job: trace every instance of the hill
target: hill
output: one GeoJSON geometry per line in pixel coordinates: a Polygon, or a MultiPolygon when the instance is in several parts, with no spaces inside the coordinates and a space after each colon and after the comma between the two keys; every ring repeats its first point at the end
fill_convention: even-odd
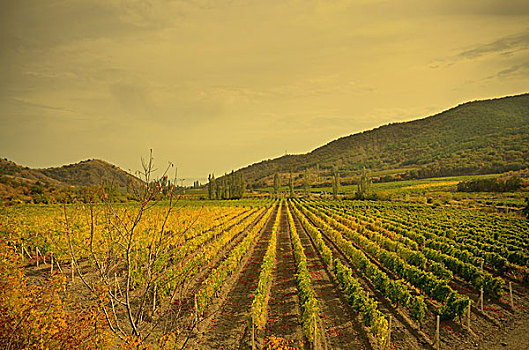
{"type": "Polygon", "coordinates": [[[239,170],[244,176],[247,182],[257,185],[269,185],[275,172],[286,174],[291,171],[298,174],[308,169],[313,176],[329,176],[335,166],[343,177],[354,176],[364,167],[369,169],[382,180],[389,180],[397,178],[422,178],[440,176],[497,173],[529,167],[529,94],[487,100],[469,102],[432,116],[408,122],[388,124],[375,129],[343,137],[333,141],[306,154],[285,156],[271,160],[262,161],[239,170]]]}
{"type": "Polygon", "coordinates": [[[54,168],[40,169],[39,171],[46,176],[71,186],[100,186],[102,182],[109,183],[121,188],[126,188],[129,181],[138,181],[138,179],[125,171],[114,165],[98,159],[91,159],[77,163],[54,168]]]}
{"type": "Polygon", "coordinates": [[[22,202],[37,201],[52,197],[56,194],[68,188],[74,188],[94,186],[99,186],[102,184],[112,185],[115,189],[126,189],[131,182],[138,182],[140,180],[116,166],[101,160],[93,159],[85,160],[78,163],[66,165],[59,167],[40,169],[35,169],[24,167],[4,158],[0,160],[0,199],[7,200],[11,200],[15,199],[22,202]]]}

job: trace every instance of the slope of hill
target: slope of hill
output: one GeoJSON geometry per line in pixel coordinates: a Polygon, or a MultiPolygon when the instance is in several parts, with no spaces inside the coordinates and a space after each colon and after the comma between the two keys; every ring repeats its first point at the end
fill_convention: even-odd
{"type": "Polygon", "coordinates": [[[109,184],[116,188],[125,189],[132,182],[136,183],[141,180],[124,171],[116,166],[101,160],[87,160],[77,163],[54,168],[38,169],[33,169],[21,166],[13,162],[6,159],[0,159],[0,199],[10,200],[15,199],[24,202],[34,202],[52,197],[61,190],[72,187],[99,186],[102,184],[109,184]]]}
{"type": "Polygon", "coordinates": [[[114,165],[98,159],[90,159],[73,164],[65,165],[61,167],[42,169],[37,170],[48,177],[54,179],[68,185],[77,186],[94,186],[101,185],[102,182],[109,183],[125,189],[130,181],[138,181],[138,179],[114,165]]]}
{"type": "Polygon", "coordinates": [[[48,183],[52,185],[58,186],[65,185],[59,181],[55,179],[51,178],[47,176],[39,170],[21,166],[7,159],[0,159],[0,177],[5,179],[9,179],[15,181],[20,181],[26,183],[35,183],[39,181],[43,183],[48,183]]]}
{"type": "Polygon", "coordinates": [[[240,170],[248,182],[270,182],[274,172],[285,173],[291,172],[298,173],[310,168],[311,173],[329,174],[332,167],[337,167],[342,175],[351,176],[364,167],[371,169],[375,173],[392,173],[411,178],[501,172],[529,167],[529,94],[519,95],[489,100],[469,102],[435,115],[414,121],[385,125],[375,129],[337,139],[306,154],[296,155],[288,155],[254,164],[240,170]]]}

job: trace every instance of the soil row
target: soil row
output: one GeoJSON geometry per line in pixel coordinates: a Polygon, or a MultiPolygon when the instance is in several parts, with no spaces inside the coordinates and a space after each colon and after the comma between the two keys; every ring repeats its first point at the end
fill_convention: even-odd
{"type": "Polygon", "coordinates": [[[253,248],[249,250],[246,256],[241,262],[239,270],[227,280],[219,295],[208,308],[204,316],[204,320],[200,323],[198,332],[196,336],[187,348],[192,349],[244,349],[251,348],[247,326],[247,319],[251,306],[252,294],[256,287],[261,263],[269,242],[275,217],[278,209],[276,205],[263,229],[259,238],[253,248]]]}

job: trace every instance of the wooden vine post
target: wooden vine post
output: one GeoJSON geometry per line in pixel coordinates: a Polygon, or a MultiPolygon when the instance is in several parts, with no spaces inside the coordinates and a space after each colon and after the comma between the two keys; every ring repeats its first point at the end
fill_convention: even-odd
{"type": "Polygon", "coordinates": [[[469,300],[469,304],[467,310],[467,328],[470,332],[471,328],[471,308],[472,300],[469,300]]]}
{"type": "Polygon", "coordinates": [[[53,268],[54,264],[53,253],[51,253],[50,258],[50,275],[53,275],[53,268]]]}
{"type": "Polygon", "coordinates": [[[386,344],[385,349],[389,349],[391,346],[391,338],[392,320],[392,315],[389,315],[388,328],[388,334],[386,344]]]}
{"type": "Polygon", "coordinates": [[[313,349],[316,350],[317,348],[317,331],[316,318],[314,314],[313,313],[312,319],[313,317],[313,349]]]}
{"type": "Polygon", "coordinates": [[[194,304],[195,314],[194,318],[195,326],[197,326],[198,322],[198,307],[196,293],[194,296],[194,304]]]}
{"type": "Polygon", "coordinates": [[[480,309],[482,313],[483,311],[484,304],[483,297],[483,287],[481,287],[480,290],[480,309]]]}
{"type": "Polygon", "coordinates": [[[251,340],[252,344],[252,350],[255,350],[255,313],[253,305],[252,307],[252,320],[251,318],[252,326],[251,340]]]}
{"type": "Polygon", "coordinates": [[[38,269],[39,265],[39,250],[37,246],[35,250],[36,252],[36,266],[38,269]]]}
{"type": "Polygon", "coordinates": [[[512,287],[512,282],[509,282],[509,288],[510,298],[510,302],[511,308],[515,309],[514,308],[513,298],[512,287]]]}
{"type": "Polygon", "coordinates": [[[156,299],[157,285],[155,281],[154,285],[153,294],[153,305],[152,310],[153,308],[153,314],[154,314],[156,307],[156,299]]]}
{"type": "Polygon", "coordinates": [[[437,315],[436,322],[436,326],[435,341],[434,348],[437,350],[441,349],[440,348],[440,337],[439,333],[440,329],[440,317],[441,316],[437,315]]]}

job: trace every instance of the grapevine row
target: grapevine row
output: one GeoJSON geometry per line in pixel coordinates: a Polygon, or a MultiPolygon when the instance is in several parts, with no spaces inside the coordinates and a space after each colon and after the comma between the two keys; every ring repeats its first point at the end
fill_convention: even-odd
{"type": "Polygon", "coordinates": [[[295,215],[297,216],[305,230],[311,237],[314,242],[317,249],[325,263],[334,271],[337,281],[345,294],[349,304],[358,312],[362,314],[362,319],[365,326],[369,328],[371,332],[375,337],[380,346],[385,343],[388,333],[388,323],[383,314],[379,311],[376,303],[372,300],[368,300],[367,296],[359,281],[353,277],[351,269],[343,265],[338,258],[333,261],[332,252],[325,243],[319,230],[310,224],[304,215],[302,215],[296,207],[292,207],[295,215]]]}
{"type": "Polygon", "coordinates": [[[270,207],[265,214],[259,221],[259,222],[250,229],[247,234],[238,245],[231,250],[228,256],[217,268],[213,269],[206,279],[203,281],[197,296],[198,308],[200,312],[204,311],[210,299],[217,293],[228,276],[232,274],[237,267],[240,261],[249,249],[257,240],[266,222],[269,218],[274,207],[270,207]]]}
{"type": "MultiPolygon", "coordinates": [[[[446,319],[452,319],[457,316],[462,316],[469,302],[468,298],[462,297],[448,285],[446,281],[438,278],[430,272],[426,272],[416,267],[406,263],[394,253],[383,250],[377,245],[358,233],[339,223],[335,220],[327,216],[328,224],[321,218],[314,213],[301,206],[304,211],[318,227],[326,232],[336,231],[331,225],[345,234],[346,236],[379,261],[388,269],[397,275],[403,277],[414,286],[420,289],[429,297],[437,301],[446,303],[439,310],[440,315],[446,319]]],[[[368,260],[361,251],[354,248],[355,256],[352,261],[364,261],[368,260]]],[[[326,215],[319,212],[318,215],[326,215]]]]}
{"type": "Polygon", "coordinates": [[[296,262],[296,279],[302,311],[302,324],[303,332],[307,339],[312,342],[314,341],[314,324],[313,320],[318,317],[319,308],[316,296],[311,284],[311,278],[307,263],[307,262],[303,247],[295,226],[292,215],[287,205],[287,214],[294,257],[296,262]]]}
{"type": "MultiPolygon", "coordinates": [[[[504,280],[498,277],[493,277],[490,273],[481,271],[475,266],[464,262],[454,257],[429,248],[424,248],[422,252],[397,245],[388,238],[382,238],[375,234],[373,234],[367,238],[375,240],[385,249],[395,252],[407,262],[422,269],[425,269],[427,260],[429,263],[429,269],[436,275],[441,278],[448,280],[452,279],[452,273],[454,273],[477,288],[483,287],[484,292],[496,298],[502,297],[503,291],[504,280]]],[[[338,215],[331,212],[332,218],[348,226],[358,229],[359,225],[347,218],[347,214],[338,215]]],[[[384,236],[393,234],[385,229],[380,229],[372,223],[368,223],[369,228],[383,232],[384,236]]],[[[356,220],[363,224],[367,224],[360,220],[356,220]]]]}
{"type": "Polygon", "coordinates": [[[252,307],[254,320],[254,324],[259,328],[263,328],[265,321],[265,308],[269,298],[269,286],[276,257],[276,253],[277,233],[279,225],[282,204],[281,202],[275,217],[270,240],[262,262],[257,287],[254,293],[254,297],[252,303],[252,307]]]}

